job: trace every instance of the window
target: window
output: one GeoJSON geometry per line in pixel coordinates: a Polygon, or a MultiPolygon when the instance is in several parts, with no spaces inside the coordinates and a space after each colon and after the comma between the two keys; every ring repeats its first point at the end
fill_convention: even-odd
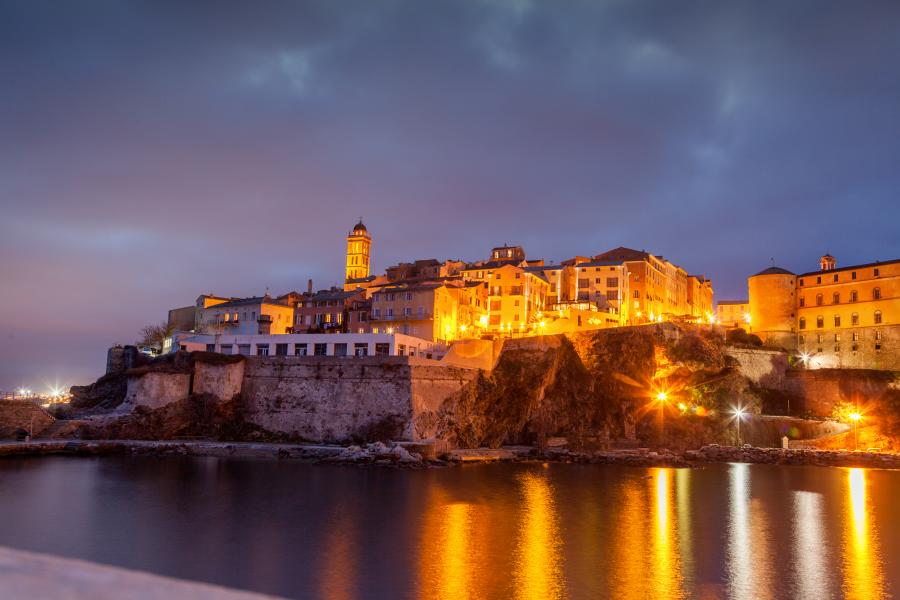
{"type": "Polygon", "coordinates": [[[595,279],[595,285],[599,285],[598,286],[602,284],[602,278],[598,278],[600,277],[596,278],[595,279]]]}
{"type": "Polygon", "coordinates": [[[405,295],[405,300],[410,301],[412,300],[412,293],[410,292],[406,292],[405,295]]]}
{"type": "Polygon", "coordinates": [[[387,343],[375,343],[375,356],[384,356],[389,355],[390,351],[390,345],[387,343]]]}
{"type": "Polygon", "coordinates": [[[496,326],[500,324],[500,315],[496,314],[490,316],[489,322],[491,326],[496,326]]]}
{"type": "Polygon", "coordinates": [[[347,356],[348,348],[347,343],[334,343],[334,356],[338,356],[343,357],[347,356]]]}
{"type": "Polygon", "coordinates": [[[412,308],[410,307],[404,307],[403,312],[404,316],[411,316],[412,312],[412,308]]]}
{"type": "Polygon", "coordinates": [[[493,311],[500,311],[501,309],[501,301],[499,300],[492,300],[490,303],[490,310],[493,311]]]}
{"type": "Polygon", "coordinates": [[[858,299],[858,291],[854,290],[850,292],[850,302],[856,302],[858,299]]]}
{"type": "Polygon", "coordinates": [[[832,300],[833,304],[839,304],[840,302],[840,295],[838,292],[834,292],[836,293],[833,293],[833,298],[832,300]]]}
{"type": "Polygon", "coordinates": [[[257,352],[255,353],[259,356],[269,356],[269,344],[257,344],[256,347],[257,352]]]}
{"type": "Polygon", "coordinates": [[[817,316],[816,320],[816,324],[817,328],[823,328],[824,326],[824,317],[822,316],[817,316]]]}
{"type": "Polygon", "coordinates": [[[839,344],[835,344],[834,349],[835,352],[840,352],[840,346],[839,344]]]}
{"type": "Polygon", "coordinates": [[[839,276],[838,274],[834,274],[833,279],[834,282],[838,282],[839,280],[839,276]]]}
{"type": "Polygon", "coordinates": [[[380,308],[374,308],[373,311],[373,315],[376,319],[380,317],[380,308]]]}
{"type": "Polygon", "coordinates": [[[840,327],[841,325],[841,318],[839,315],[835,315],[834,318],[834,327],[840,327]]]}
{"type": "Polygon", "coordinates": [[[805,336],[801,335],[799,337],[799,344],[803,345],[804,343],[805,345],[805,336]]]}
{"type": "Polygon", "coordinates": [[[857,276],[857,274],[855,271],[851,273],[851,278],[852,280],[856,280],[857,276]]]}
{"type": "Polygon", "coordinates": [[[634,290],[633,295],[634,298],[640,298],[639,290],[634,290]]]}
{"type": "Polygon", "coordinates": [[[364,356],[368,356],[368,343],[354,343],[354,356],[360,357],[364,356]]]}
{"type": "Polygon", "coordinates": [[[519,299],[515,299],[514,304],[516,307],[520,306],[520,301],[519,299]]]}
{"type": "Polygon", "coordinates": [[[299,344],[295,344],[295,348],[294,353],[295,356],[306,356],[308,351],[307,344],[301,344],[297,343],[299,344]]]}
{"type": "Polygon", "coordinates": [[[398,344],[398,356],[404,356],[406,353],[406,345],[404,344],[398,344]]]}
{"type": "Polygon", "coordinates": [[[618,277],[608,277],[607,280],[607,287],[618,287],[619,283],[618,277]]]}
{"type": "Polygon", "coordinates": [[[220,347],[220,351],[222,354],[226,354],[231,355],[233,352],[233,346],[230,344],[222,344],[220,347]]]}
{"type": "Polygon", "coordinates": [[[392,318],[394,316],[393,313],[393,308],[388,308],[386,311],[386,315],[388,318],[392,318]]]}
{"type": "Polygon", "coordinates": [[[857,331],[853,331],[852,334],[852,341],[857,342],[859,341],[859,332],[857,331]]]}
{"type": "Polygon", "coordinates": [[[816,281],[817,284],[821,284],[821,280],[822,282],[821,276],[817,276],[816,281]]]}
{"type": "Polygon", "coordinates": [[[816,306],[821,306],[823,303],[823,295],[821,294],[817,294],[816,297],[816,306]]]}
{"type": "Polygon", "coordinates": [[[288,352],[288,343],[277,343],[276,346],[276,356],[287,356],[288,352]]]}
{"type": "Polygon", "coordinates": [[[209,352],[215,352],[215,345],[214,343],[212,344],[206,344],[206,351],[209,352]]]}
{"type": "Polygon", "coordinates": [[[585,279],[579,279],[578,282],[578,287],[581,288],[585,288],[589,287],[589,279],[583,278],[585,279]]]}
{"type": "Polygon", "coordinates": [[[801,307],[805,307],[805,297],[801,296],[799,299],[799,306],[801,307]]]}
{"type": "Polygon", "coordinates": [[[519,321],[519,314],[514,314],[513,320],[515,321],[519,321]]]}
{"type": "Polygon", "coordinates": [[[873,300],[877,300],[881,299],[881,293],[880,288],[874,288],[873,291],[873,300]]]}
{"type": "Polygon", "coordinates": [[[618,300],[618,290],[616,289],[611,289],[613,290],[608,290],[607,294],[607,298],[610,300],[618,300]]]}
{"type": "Polygon", "coordinates": [[[327,343],[315,343],[314,346],[314,356],[327,356],[327,343]]]}
{"type": "Polygon", "coordinates": [[[240,355],[249,356],[251,348],[250,344],[239,344],[238,347],[238,351],[240,355]]]}
{"type": "Polygon", "coordinates": [[[799,279],[799,285],[800,287],[804,286],[804,279],[800,278],[802,279],[799,279]]]}
{"type": "Polygon", "coordinates": [[[882,322],[882,312],[880,311],[875,311],[874,316],[874,323],[877,324],[881,324],[882,322]]]}
{"type": "Polygon", "coordinates": [[[420,306],[422,305],[418,306],[418,315],[421,317],[425,316],[424,315],[424,306],[420,306]]]}
{"type": "Polygon", "coordinates": [[[835,342],[839,342],[841,341],[841,337],[840,333],[835,333],[834,336],[834,340],[835,342]]]}
{"type": "Polygon", "coordinates": [[[824,339],[824,335],[822,334],[817,334],[817,342],[819,343],[823,343],[824,339]]]}
{"type": "Polygon", "coordinates": [[[851,316],[851,325],[855,326],[859,325],[859,317],[858,313],[852,313],[851,316]]]}
{"type": "Polygon", "coordinates": [[[881,341],[882,339],[882,335],[880,330],[876,330],[875,333],[875,340],[877,341],[881,341]]]}
{"type": "Polygon", "coordinates": [[[874,268],[873,272],[874,276],[875,277],[879,277],[880,274],[879,269],[880,268],[874,268]]]}

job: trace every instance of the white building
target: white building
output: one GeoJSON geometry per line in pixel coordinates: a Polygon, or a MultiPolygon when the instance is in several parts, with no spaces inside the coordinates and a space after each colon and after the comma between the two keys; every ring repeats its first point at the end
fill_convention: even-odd
{"type": "Polygon", "coordinates": [[[251,335],[219,334],[198,334],[191,332],[175,332],[165,345],[164,350],[169,352],[178,350],[215,352],[225,354],[239,354],[249,356],[376,356],[415,356],[438,359],[446,352],[445,347],[417,337],[395,333],[366,333],[251,335]]]}

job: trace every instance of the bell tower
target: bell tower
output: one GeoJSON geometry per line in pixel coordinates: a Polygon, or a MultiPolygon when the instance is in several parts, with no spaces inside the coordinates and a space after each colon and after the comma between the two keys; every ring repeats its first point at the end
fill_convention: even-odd
{"type": "Polygon", "coordinates": [[[364,278],[369,276],[370,268],[370,258],[371,238],[360,217],[360,221],[354,227],[347,237],[346,268],[346,275],[345,280],[364,278]]]}

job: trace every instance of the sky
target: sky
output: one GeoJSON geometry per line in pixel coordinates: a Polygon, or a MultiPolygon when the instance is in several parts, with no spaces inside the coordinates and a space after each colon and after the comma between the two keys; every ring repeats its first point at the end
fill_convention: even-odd
{"type": "Polygon", "coordinates": [[[228,2],[85,0],[77,2],[1,0],[0,19],[0,389],[86,383],[103,373],[107,346],[134,342],[141,327],[165,319],[168,308],[190,305],[200,293],[243,296],[304,290],[309,277],[318,289],[342,282],[345,234],[361,216],[372,234],[374,269],[420,258],[483,260],[495,244],[523,244],[528,257],[557,261],[623,246],[649,250],[713,281],[717,299],[746,298],[746,277],[774,263],[798,272],[813,270],[825,251],[837,256],[838,266],[900,258],[900,2],[785,1],[680,1],[380,0],[228,2]]]}

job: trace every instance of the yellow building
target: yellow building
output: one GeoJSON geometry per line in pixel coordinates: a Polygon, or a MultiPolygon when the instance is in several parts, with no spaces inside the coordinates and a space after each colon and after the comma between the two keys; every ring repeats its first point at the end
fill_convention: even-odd
{"type": "Polygon", "coordinates": [[[431,283],[389,284],[371,290],[371,299],[372,305],[369,322],[372,333],[401,333],[436,342],[450,342],[460,337],[459,304],[460,298],[458,288],[439,282],[431,283]]]}
{"type": "Polygon", "coordinates": [[[361,219],[354,227],[347,237],[346,266],[346,272],[345,281],[358,280],[368,278],[370,271],[370,253],[372,240],[366,228],[361,219]]]}
{"type": "Polygon", "coordinates": [[[773,267],[749,278],[751,322],[749,328],[768,344],[797,351],[811,368],[844,367],[900,370],[900,260],[864,264],[838,268],[833,256],[826,255],[821,258],[819,270],[796,275],[786,270],[773,267]]]}
{"type": "Polygon", "coordinates": [[[538,270],[507,264],[489,272],[485,279],[488,287],[487,331],[493,333],[516,334],[527,334],[539,326],[541,315],[545,308],[550,285],[543,273],[538,270]]]}
{"type": "Polygon", "coordinates": [[[202,308],[198,306],[199,318],[196,329],[198,333],[246,335],[271,334],[283,334],[292,332],[294,321],[294,307],[266,296],[240,299],[232,299],[225,302],[216,302],[202,308]]]}
{"type": "Polygon", "coordinates": [[[624,247],[619,247],[594,257],[594,261],[620,264],[625,267],[629,275],[629,321],[634,324],[672,320],[697,320],[712,316],[712,285],[710,281],[698,276],[689,276],[685,270],[662,257],[624,247]],[[696,302],[693,296],[696,291],[696,302]]]}
{"type": "Polygon", "coordinates": [[[717,304],[715,316],[716,322],[726,327],[739,327],[747,329],[751,322],[750,304],[748,300],[720,300],[717,304]]]}

